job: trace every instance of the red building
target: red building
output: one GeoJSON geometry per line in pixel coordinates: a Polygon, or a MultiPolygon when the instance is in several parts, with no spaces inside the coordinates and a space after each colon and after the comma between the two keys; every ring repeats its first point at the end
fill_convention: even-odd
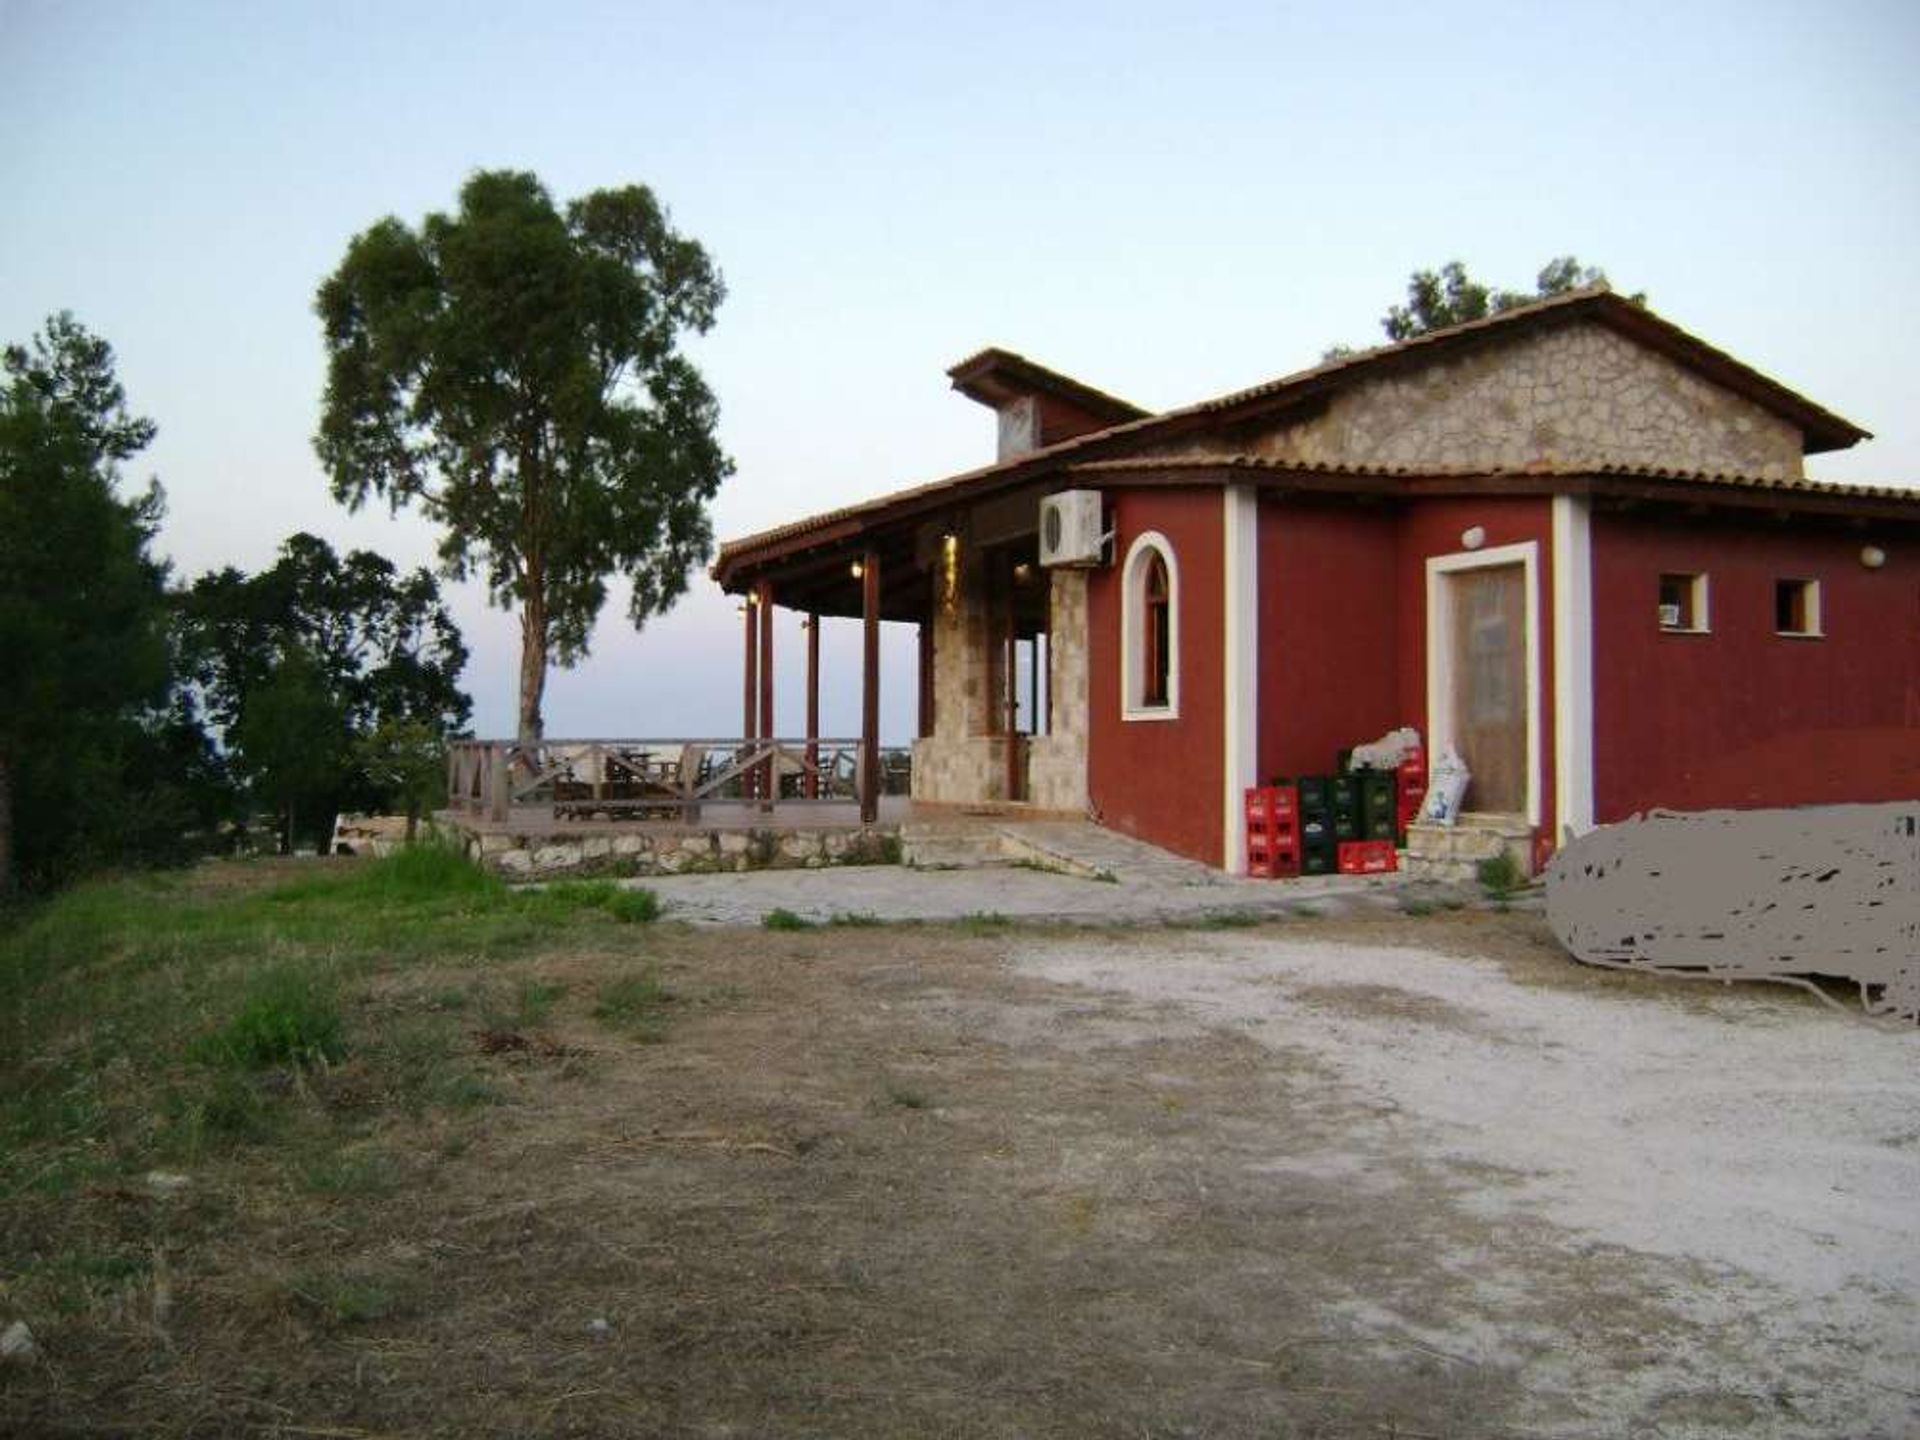
{"type": "MultiPolygon", "coordinates": [[[[950,371],[955,388],[997,412],[1001,451],[993,465],[724,545],[713,571],[724,588],[800,611],[913,622],[921,628],[921,736],[914,748],[914,798],[930,804],[1008,804],[1075,813],[1230,870],[1245,864],[1241,792],[1269,776],[1330,771],[1339,750],[1407,724],[1469,765],[1468,830],[1536,860],[1560,837],[1643,810],[1901,799],[1920,796],[1920,491],[1807,480],[1804,455],[1852,446],[1868,433],[1604,287],[1570,294],[1155,415],[1005,351],[985,350],[950,371]]],[[[766,733],[753,685],[748,684],[748,733],[766,733]]]]}

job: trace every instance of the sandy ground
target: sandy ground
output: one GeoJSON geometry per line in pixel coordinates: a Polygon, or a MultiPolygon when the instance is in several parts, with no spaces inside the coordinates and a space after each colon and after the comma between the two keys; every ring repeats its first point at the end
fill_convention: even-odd
{"type": "Polygon", "coordinates": [[[1298,1111],[1274,1113],[1266,1153],[1246,1156],[1250,1173],[1330,1179],[1352,1194],[1359,1218],[1374,1197],[1408,1188],[1429,1194],[1441,1212],[1423,1269],[1331,1300],[1386,1360],[1410,1343],[1517,1373],[1522,1424],[1557,1434],[1918,1435],[1920,1420],[1920,1032],[1885,1030],[1773,991],[1686,988],[1604,995],[1516,982],[1497,962],[1395,948],[1209,934],[1143,953],[1091,942],[1020,946],[1011,960],[1018,973],[1121,997],[1153,1027],[1190,1025],[1247,1035],[1276,1057],[1308,1061],[1322,1080],[1299,1106],[1329,1122],[1303,1128],[1298,1111]],[[1637,1293],[1645,1313],[1626,1325],[1599,1323],[1587,1304],[1623,1288],[1637,1293]],[[1598,1258],[1607,1276],[1590,1297],[1560,1289],[1584,1283],[1564,1267],[1598,1258]]]}
{"type": "Polygon", "coordinates": [[[154,1256],[152,1276],[36,1329],[43,1358],[0,1372],[0,1434],[296,1437],[828,1437],[1062,1440],[1734,1440],[1903,1440],[1920,1432],[1920,1033],[1882,1031],[1778,986],[1725,990],[1573,965],[1532,915],[1367,912],[1224,930],[1127,926],[624,927],[589,950],[452,958],[379,976],[357,1005],[425,1024],[459,995],[543,990],[553,1008],[512,1045],[476,1029],[470,1058],[497,1099],[466,1110],[385,1107],[353,1060],[298,1093],[313,1122],[349,1126],[362,1179],[318,1189],[271,1146],[208,1161],[171,1200],[118,1187],[86,1201],[94,1247],[154,1256]],[[644,970],[672,992],[662,1033],[642,1039],[596,1016],[608,983],[644,970]]]}

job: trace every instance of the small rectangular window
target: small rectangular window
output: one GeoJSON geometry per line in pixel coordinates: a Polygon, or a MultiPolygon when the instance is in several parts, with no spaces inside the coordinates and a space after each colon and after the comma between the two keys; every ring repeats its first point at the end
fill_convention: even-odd
{"type": "Polygon", "coordinates": [[[1659,577],[1658,600],[1658,621],[1660,629],[1666,631],[1704,633],[1709,628],[1707,575],[1700,573],[1666,573],[1659,577]]]}
{"type": "Polygon", "coordinates": [[[1822,634],[1819,581],[1807,579],[1778,579],[1775,583],[1775,629],[1778,634],[1788,636],[1818,636],[1822,634]]]}

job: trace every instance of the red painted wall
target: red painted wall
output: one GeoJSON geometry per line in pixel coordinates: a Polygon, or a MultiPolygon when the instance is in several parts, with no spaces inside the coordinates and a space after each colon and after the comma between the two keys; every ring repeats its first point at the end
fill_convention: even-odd
{"type": "Polygon", "coordinates": [[[1398,518],[1392,511],[1269,496],[1260,506],[1257,773],[1260,779],[1332,772],[1339,750],[1370,740],[1405,723],[1422,724],[1417,711],[1402,710],[1398,676],[1398,614],[1402,596],[1397,554],[1398,518]]]}
{"type": "Polygon", "coordinates": [[[1765,520],[1664,522],[1602,512],[1593,521],[1596,819],[1611,822],[1653,806],[1688,809],[1920,798],[1920,537],[1765,520]],[[1663,634],[1657,624],[1657,586],[1660,573],[1708,573],[1710,634],[1663,634]],[[1823,639],[1785,638],[1774,634],[1773,588],[1776,578],[1814,578],[1822,583],[1823,639]],[[1889,556],[1882,570],[1868,570],[1859,562],[1861,548],[1877,539],[1889,556]]]}
{"type": "Polygon", "coordinates": [[[1223,682],[1223,494],[1219,489],[1117,490],[1110,501],[1109,522],[1115,530],[1114,564],[1089,574],[1089,789],[1094,813],[1105,825],[1215,866],[1222,865],[1224,761],[1223,682]],[[1179,683],[1177,720],[1121,720],[1121,577],[1128,548],[1140,533],[1157,530],[1169,540],[1176,564],[1179,683]]]}
{"type": "Polygon", "coordinates": [[[1399,525],[1399,710],[1430,739],[1431,725],[1426,712],[1426,561],[1431,557],[1462,553],[1461,534],[1475,525],[1486,530],[1483,550],[1530,541],[1537,542],[1536,575],[1538,600],[1541,703],[1540,718],[1540,834],[1550,836],[1556,834],[1554,754],[1553,647],[1551,499],[1543,497],[1423,499],[1402,512],[1399,525]]]}

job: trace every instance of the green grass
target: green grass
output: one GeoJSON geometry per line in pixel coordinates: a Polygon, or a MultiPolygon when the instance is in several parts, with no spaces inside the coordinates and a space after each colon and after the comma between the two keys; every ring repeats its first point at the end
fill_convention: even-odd
{"type": "Polygon", "coordinates": [[[1258,927],[1274,917],[1258,911],[1239,910],[1210,912],[1197,916],[1185,922],[1186,928],[1205,929],[1226,929],[1258,927]]]}
{"type": "Polygon", "coordinates": [[[884,1088],[886,1099],[897,1108],[918,1111],[930,1108],[932,1103],[929,1095],[917,1088],[898,1081],[888,1081],[884,1088]]]}
{"type": "Polygon", "coordinates": [[[296,1278],[289,1287],[291,1296],[302,1308],[335,1326],[367,1324],[410,1313],[414,1306],[407,1285],[401,1279],[377,1273],[345,1271],[336,1273],[312,1272],[296,1278]]]}
{"type": "Polygon", "coordinates": [[[278,1065],[322,1065],[342,1059],[346,1048],[337,985],[328,971],[310,964],[283,961],[251,978],[239,1013],[189,1047],[190,1058],[215,1067],[255,1070],[278,1065]]]}
{"type": "Polygon", "coordinates": [[[784,907],[777,907],[764,915],[762,922],[764,928],[776,931],[797,931],[812,928],[815,923],[784,907]]]}
{"type": "Polygon", "coordinates": [[[209,881],[183,871],[103,881],[0,914],[0,1200],[56,1197],[157,1166],[193,1163],[230,1146],[277,1142],[324,1169],[328,1150],[352,1144],[364,1110],[463,1112],[502,1097],[468,1037],[476,1018],[503,1019],[516,1028],[544,1024],[564,991],[524,969],[546,955],[582,947],[631,948],[630,928],[658,915],[655,895],[602,880],[517,892],[449,846],[423,843],[365,863],[320,862],[294,880],[254,887],[231,881],[246,871],[229,867],[209,881]],[[437,965],[464,971],[498,964],[499,981],[449,983],[431,978],[437,965]],[[396,989],[384,977],[422,973],[396,989]]]}
{"type": "Polygon", "coordinates": [[[975,935],[996,934],[1008,928],[1014,923],[1007,915],[997,912],[976,912],[962,917],[954,923],[962,932],[975,935]]]}
{"type": "Polygon", "coordinates": [[[607,981],[600,986],[592,1013],[596,1019],[645,1043],[656,1043],[665,1037],[668,1009],[677,1001],[652,970],[644,970],[607,981]]]}

